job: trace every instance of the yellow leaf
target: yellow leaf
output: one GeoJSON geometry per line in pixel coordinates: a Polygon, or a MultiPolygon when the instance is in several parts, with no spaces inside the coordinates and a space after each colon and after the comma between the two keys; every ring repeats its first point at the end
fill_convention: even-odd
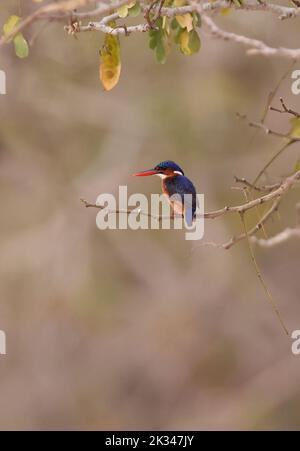
{"type": "Polygon", "coordinates": [[[132,1],[126,5],[123,5],[117,9],[117,12],[120,18],[126,18],[128,14],[128,10],[135,5],[135,1],[132,1]]]}
{"type": "Polygon", "coordinates": [[[109,91],[115,87],[118,83],[121,71],[120,46],[119,37],[110,34],[106,34],[104,44],[100,53],[102,61],[101,61],[99,73],[100,79],[105,90],[109,91]]]}
{"type": "Polygon", "coordinates": [[[300,117],[296,117],[291,119],[292,128],[290,132],[291,137],[300,138],[300,117]]]}
{"type": "Polygon", "coordinates": [[[192,53],[189,46],[189,34],[187,30],[185,30],[181,32],[179,39],[179,43],[181,51],[186,55],[191,55],[192,53]]]}
{"type": "Polygon", "coordinates": [[[188,32],[192,30],[193,28],[193,18],[191,14],[187,13],[188,14],[177,16],[176,15],[176,19],[179,24],[181,28],[186,28],[188,32]]]}
{"type": "Polygon", "coordinates": [[[6,37],[10,35],[13,31],[20,21],[21,19],[19,16],[13,15],[12,16],[11,15],[5,24],[4,24],[3,28],[4,34],[6,37]]]}
{"type": "Polygon", "coordinates": [[[226,15],[230,14],[231,10],[231,8],[229,7],[225,8],[227,7],[225,7],[221,9],[220,12],[221,15],[226,16],[226,15]]]}
{"type": "Polygon", "coordinates": [[[294,168],[294,172],[296,172],[300,171],[300,158],[296,164],[295,164],[294,168]]]}

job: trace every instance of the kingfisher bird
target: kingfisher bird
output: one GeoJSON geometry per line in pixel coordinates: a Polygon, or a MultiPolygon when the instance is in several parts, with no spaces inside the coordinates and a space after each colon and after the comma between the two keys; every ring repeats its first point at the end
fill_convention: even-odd
{"type": "Polygon", "coordinates": [[[169,201],[174,213],[184,216],[185,221],[188,226],[192,226],[196,211],[197,203],[197,199],[196,190],[193,184],[184,174],[183,170],[173,161],[168,160],[160,163],[152,169],[147,170],[133,174],[133,176],[147,176],[156,175],[162,178],[162,190],[169,201]],[[184,195],[190,195],[185,198],[184,195]]]}

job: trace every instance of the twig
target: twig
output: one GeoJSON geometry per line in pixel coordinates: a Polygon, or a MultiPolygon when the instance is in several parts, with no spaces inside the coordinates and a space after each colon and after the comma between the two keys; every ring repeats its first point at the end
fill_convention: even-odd
{"type": "Polygon", "coordinates": [[[254,55],[275,56],[287,58],[294,60],[300,58],[300,49],[292,49],[281,47],[275,48],[269,46],[262,41],[234,33],[225,31],[216,25],[214,21],[206,14],[202,14],[202,23],[206,26],[213,36],[222,39],[226,41],[230,41],[238,43],[243,45],[248,48],[247,53],[249,55],[254,55]]]}
{"type": "Polygon", "coordinates": [[[246,179],[244,178],[240,178],[236,176],[234,178],[236,183],[238,183],[242,184],[247,187],[253,190],[260,192],[269,192],[279,187],[281,183],[280,182],[269,185],[267,185],[257,186],[253,184],[246,179]]]}
{"type": "Polygon", "coordinates": [[[257,232],[263,228],[263,226],[267,221],[277,210],[281,199],[279,198],[278,198],[271,207],[261,218],[257,224],[251,229],[247,232],[247,235],[244,233],[241,234],[233,237],[227,242],[221,245],[224,249],[228,250],[229,249],[235,244],[240,241],[244,239],[248,236],[252,236],[256,234],[257,232]]]}
{"type": "Polygon", "coordinates": [[[268,239],[258,239],[257,237],[253,237],[251,238],[251,242],[265,248],[270,248],[287,241],[288,240],[294,238],[300,238],[300,227],[296,227],[298,228],[287,228],[281,232],[274,236],[268,239]]]}
{"type": "Polygon", "coordinates": [[[287,113],[296,117],[300,117],[300,114],[297,112],[287,107],[284,102],[282,97],[280,97],[280,101],[283,109],[281,110],[272,106],[269,107],[270,110],[273,111],[281,113],[287,113]]]}
{"type": "Polygon", "coordinates": [[[240,119],[247,121],[248,126],[251,127],[263,130],[267,135],[272,135],[281,138],[292,140],[296,142],[296,141],[300,141],[300,138],[294,137],[293,137],[289,134],[281,133],[276,131],[269,128],[262,122],[257,122],[249,121],[246,115],[241,114],[236,112],[236,116],[240,119]]]}
{"type": "Polygon", "coordinates": [[[270,109],[271,104],[273,101],[281,85],[286,78],[291,74],[292,70],[295,65],[296,61],[293,61],[288,67],[279,80],[274,88],[269,94],[267,101],[266,107],[265,108],[260,123],[264,123],[267,116],[267,114],[270,109]]]}
{"type": "Polygon", "coordinates": [[[150,27],[147,23],[138,25],[130,26],[119,26],[114,28],[107,25],[109,22],[117,20],[119,16],[116,12],[104,18],[98,22],[91,22],[85,26],[80,26],[79,32],[96,31],[101,31],[104,33],[114,35],[124,35],[128,36],[130,34],[134,32],[144,32],[149,31],[150,27]]]}
{"type": "Polygon", "coordinates": [[[79,200],[84,204],[86,208],[95,208],[101,210],[105,209],[108,215],[109,214],[124,214],[128,215],[133,214],[144,216],[155,219],[159,222],[163,220],[164,219],[173,219],[173,217],[160,215],[159,216],[153,215],[150,213],[145,212],[139,209],[122,209],[110,210],[106,209],[106,207],[101,206],[94,203],[90,203],[90,202],[82,198],[79,200]]]}
{"type": "MultiPolygon", "coordinates": [[[[255,207],[277,199],[280,198],[296,184],[300,179],[300,170],[283,180],[279,187],[271,192],[263,196],[240,205],[232,206],[226,206],[220,209],[205,213],[198,217],[203,217],[207,219],[214,219],[224,215],[228,213],[242,213],[255,207]]],[[[86,207],[91,207],[99,209],[103,209],[104,207],[89,202],[84,199],[80,199],[86,207]]],[[[115,211],[110,211],[110,213],[117,213],[119,212],[129,214],[133,211],[138,211],[136,210],[117,210],[115,211]]],[[[153,216],[149,213],[139,211],[140,214],[146,215],[150,217],[153,216]]],[[[157,216],[156,219],[160,219],[164,217],[161,216],[157,216]]]]}
{"type": "Polygon", "coordinates": [[[247,229],[246,223],[244,215],[244,211],[240,215],[244,230],[244,233],[247,239],[248,246],[252,262],[253,262],[256,272],[258,278],[265,292],[267,298],[272,308],[280,323],[283,330],[288,337],[290,335],[289,334],[288,330],[283,321],[280,313],[276,303],[271,293],[266,284],[262,275],[254,254],[250,241],[249,235],[247,229]]]}
{"type": "Polygon", "coordinates": [[[280,148],[273,156],[264,166],[259,172],[254,181],[253,180],[253,185],[256,185],[260,179],[261,177],[276,159],[289,147],[293,144],[299,140],[292,138],[294,139],[291,139],[280,148]]]}

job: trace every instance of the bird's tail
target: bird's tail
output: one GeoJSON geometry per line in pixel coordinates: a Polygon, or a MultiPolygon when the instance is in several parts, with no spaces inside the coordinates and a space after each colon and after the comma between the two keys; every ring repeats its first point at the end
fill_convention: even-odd
{"type": "Polygon", "coordinates": [[[185,220],[187,226],[190,227],[193,225],[193,211],[192,207],[188,206],[185,210],[184,214],[185,220]]]}

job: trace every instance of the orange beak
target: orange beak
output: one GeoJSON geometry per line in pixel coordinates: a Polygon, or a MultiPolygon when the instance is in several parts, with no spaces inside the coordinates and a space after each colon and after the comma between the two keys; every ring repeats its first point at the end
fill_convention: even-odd
{"type": "Polygon", "coordinates": [[[150,169],[152,170],[148,170],[132,174],[134,176],[149,176],[154,175],[160,173],[156,170],[150,169]]]}

